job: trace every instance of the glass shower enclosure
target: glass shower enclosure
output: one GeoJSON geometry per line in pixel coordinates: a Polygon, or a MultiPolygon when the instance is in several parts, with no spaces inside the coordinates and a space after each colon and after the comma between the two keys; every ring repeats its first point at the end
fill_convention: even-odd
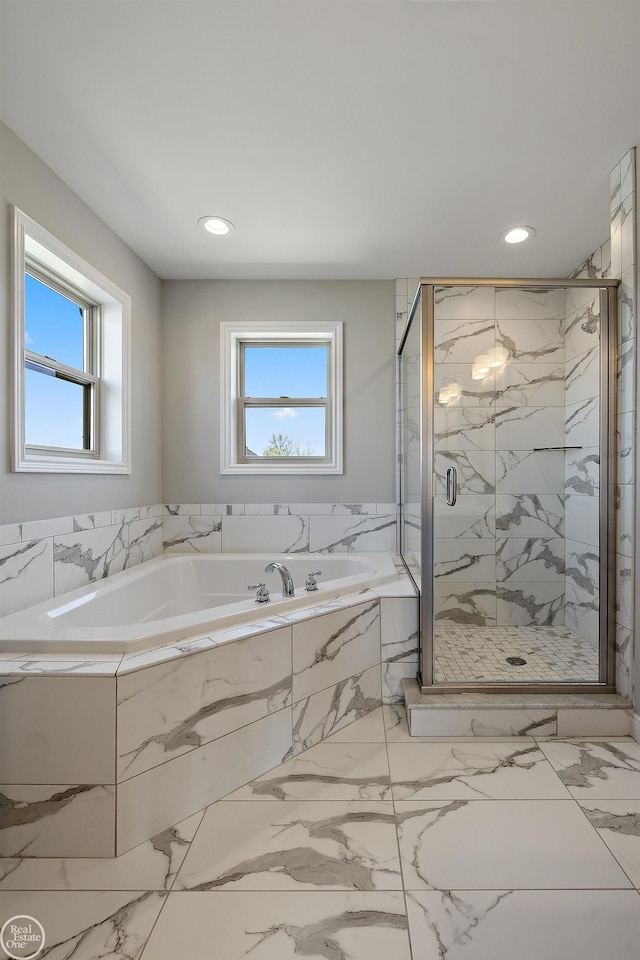
{"type": "Polygon", "coordinates": [[[615,688],[614,617],[615,590],[614,537],[616,317],[617,281],[428,279],[420,281],[399,349],[401,478],[400,505],[401,553],[420,595],[420,682],[423,692],[610,692],[615,688]]]}

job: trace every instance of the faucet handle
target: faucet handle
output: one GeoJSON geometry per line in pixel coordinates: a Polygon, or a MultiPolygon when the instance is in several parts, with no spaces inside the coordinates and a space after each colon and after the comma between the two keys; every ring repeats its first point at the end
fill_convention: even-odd
{"type": "Polygon", "coordinates": [[[264,582],[253,584],[254,585],[248,585],[248,591],[257,590],[255,603],[266,603],[270,602],[270,598],[269,591],[264,582]]]}
{"type": "Polygon", "coordinates": [[[317,576],[321,575],[322,571],[318,570],[319,571],[311,572],[308,574],[305,586],[305,590],[308,592],[313,592],[318,590],[316,579],[317,576]]]}

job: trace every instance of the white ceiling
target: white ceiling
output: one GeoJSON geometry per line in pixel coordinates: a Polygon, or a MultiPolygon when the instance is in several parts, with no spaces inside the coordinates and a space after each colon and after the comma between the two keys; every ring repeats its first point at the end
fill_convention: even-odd
{"type": "Polygon", "coordinates": [[[502,2],[378,0],[0,0],[0,117],[163,278],[387,278],[422,275],[562,276],[603,241],[608,233],[608,171],[630,146],[640,143],[640,2],[636,0],[506,0],[502,2]],[[211,239],[195,223],[203,214],[218,214],[233,221],[238,231],[226,241],[211,239]],[[498,241],[501,231],[516,223],[532,224],[538,232],[532,242],[513,249],[498,241]]]}

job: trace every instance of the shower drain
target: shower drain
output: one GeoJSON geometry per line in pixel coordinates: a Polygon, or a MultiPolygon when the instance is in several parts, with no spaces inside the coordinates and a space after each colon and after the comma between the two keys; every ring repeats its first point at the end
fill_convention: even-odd
{"type": "Polygon", "coordinates": [[[527,664],[527,661],[521,657],[513,656],[506,658],[506,662],[514,666],[522,666],[527,664]]]}

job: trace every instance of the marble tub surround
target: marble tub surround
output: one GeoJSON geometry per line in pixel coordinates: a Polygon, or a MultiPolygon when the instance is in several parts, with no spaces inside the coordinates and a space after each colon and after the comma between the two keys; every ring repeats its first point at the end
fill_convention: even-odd
{"type": "Polygon", "coordinates": [[[4,856],[111,856],[124,853],[291,756],[296,757],[380,707],[384,672],[414,656],[417,606],[409,580],[403,577],[374,591],[331,599],[316,606],[138,653],[82,662],[68,655],[19,657],[2,661],[0,705],[6,724],[21,716],[20,738],[10,748],[3,766],[14,781],[0,790],[6,798],[0,817],[0,844],[4,856]],[[93,833],[82,825],[96,823],[93,833]]]}
{"type": "Polygon", "coordinates": [[[0,526],[0,616],[6,615],[134,566],[163,553],[162,524],[162,506],[158,505],[123,509],[44,520],[10,524],[0,526]]]}
{"type": "Polygon", "coordinates": [[[640,929],[637,817],[640,775],[634,766],[634,742],[626,738],[604,741],[550,741],[537,734],[514,741],[417,741],[409,735],[401,706],[380,707],[301,755],[292,758],[116,859],[10,859],[0,862],[0,919],[25,911],[43,921],[54,954],[84,960],[107,954],[117,960],[168,960],[179,955],[205,960],[214,952],[227,960],[277,960],[302,956],[348,960],[421,960],[508,959],[600,960],[611,952],[621,960],[636,960],[640,929]],[[609,777],[610,797],[574,798],[570,783],[578,747],[598,762],[578,764],[595,785],[609,777]],[[619,777],[626,763],[625,784],[619,777]]]}
{"type": "Polygon", "coordinates": [[[9,614],[155,558],[163,553],[282,552],[309,552],[342,553],[370,551],[396,552],[396,505],[392,503],[228,503],[159,504],[0,525],[0,617],[9,614]]]}

